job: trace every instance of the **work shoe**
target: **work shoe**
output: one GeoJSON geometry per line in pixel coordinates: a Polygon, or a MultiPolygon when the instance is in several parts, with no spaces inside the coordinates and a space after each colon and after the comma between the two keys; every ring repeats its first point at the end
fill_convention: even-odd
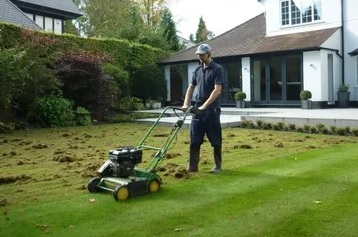
{"type": "Polygon", "coordinates": [[[198,172],[198,165],[200,153],[200,145],[191,145],[190,148],[189,160],[189,164],[187,170],[187,172],[198,172]]]}
{"type": "Polygon", "coordinates": [[[210,172],[211,173],[220,173],[222,171],[221,168],[214,167],[210,172]]]}
{"type": "Polygon", "coordinates": [[[189,168],[185,169],[188,171],[186,172],[198,172],[198,169],[189,168]]]}
{"type": "Polygon", "coordinates": [[[217,173],[221,172],[222,156],[222,150],[221,146],[214,146],[213,150],[214,156],[214,160],[215,164],[214,168],[209,172],[211,173],[217,173]]]}

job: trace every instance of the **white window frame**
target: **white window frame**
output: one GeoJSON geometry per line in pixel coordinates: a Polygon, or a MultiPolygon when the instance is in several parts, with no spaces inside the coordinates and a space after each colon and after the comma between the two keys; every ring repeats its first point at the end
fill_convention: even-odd
{"type": "Polygon", "coordinates": [[[322,21],[322,4],[323,0],[280,0],[280,23],[282,27],[302,25],[322,21]],[[307,6],[314,6],[313,12],[311,8],[311,10],[307,11],[307,6]],[[312,13],[308,16],[305,16],[304,13],[312,13]],[[317,14],[314,13],[316,9],[317,14]],[[302,11],[303,8],[306,11],[302,11]]]}

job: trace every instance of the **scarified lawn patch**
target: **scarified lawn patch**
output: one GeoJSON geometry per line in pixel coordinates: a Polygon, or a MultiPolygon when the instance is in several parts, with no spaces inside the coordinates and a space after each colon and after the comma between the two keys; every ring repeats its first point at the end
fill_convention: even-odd
{"type": "MultiPolygon", "coordinates": [[[[0,135],[0,208],[2,215],[0,219],[0,236],[182,236],[319,236],[356,236],[355,224],[358,220],[358,206],[355,201],[358,194],[358,155],[357,138],[327,135],[233,128],[223,130],[223,172],[218,175],[208,174],[213,165],[212,148],[206,140],[202,146],[199,173],[186,173],[188,158],[189,130],[183,129],[179,132],[157,172],[163,179],[164,183],[160,192],[139,197],[131,198],[124,202],[115,202],[112,196],[104,193],[94,194],[88,192],[86,187],[88,179],[95,176],[97,170],[108,158],[108,150],[124,146],[135,146],[145,134],[149,126],[141,124],[118,124],[84,127],[19,131],[0,135]]],[[[158,127],[153,137],[149,138],[150,145],[159,146],[166,138],[168,127],[158,127]]],[[[143,162],[139,166],[148,166],[154,152],[145,150],[143,154],[143,162]]]]}

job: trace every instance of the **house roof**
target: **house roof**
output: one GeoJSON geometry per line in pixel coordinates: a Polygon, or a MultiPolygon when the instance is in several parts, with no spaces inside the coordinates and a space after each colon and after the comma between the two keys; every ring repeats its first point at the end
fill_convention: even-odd
{"type": "MultiPolygon", "coordinates": [[[[338,27],[314,31],[274,36],[270,37],[266,37],[266,21],[265,12],[236,27],[206,42],[213,48],[213,56],[216,58],[220,58],[234,56],[243,56],[256,54],[280,52],[298,50],[319,49],[322,44],[335,32],[340,28],[338,27]]],[[[196,46],[184,50],[170,56],[166,59],[160,62],[163,64],[180,63],[194,61],[198,60],[195,54],[196,46]]]]}
{"type": "Polygon", "coordinates": [[[358,48],[349,53],[349,55],[354,56],[358,55],[358,48]]]}
{"type": "Polygon", "coordinates": [[[10,1],[8,0],[0,0],[0,21],[8,22],[9,23],[23,26],[29,28],[33,29],[40,30],[42,29],[33,21],[28,17],[16,6],[10,1]]]}
{"type": "Polygon", "coordinates": [[[24,10],[33,10],[37,11],[40,10],[49,13],[55,14],[59,14],[59,12],[63,13],[62,16],[63,16],[67,19],[71,19],[76,18],[83,15],[82,14],[78,8],[72,1],[73,0],[12,0],[12,2],[18,6],[20,8],[24,10]]]}

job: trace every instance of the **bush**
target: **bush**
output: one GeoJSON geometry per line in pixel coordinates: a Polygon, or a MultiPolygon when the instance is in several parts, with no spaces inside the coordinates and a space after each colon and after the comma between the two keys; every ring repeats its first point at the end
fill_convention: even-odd
{"type": "Polygon", "coordinates": [[[119,102],[119,104],[116,109],[119,109],[120,111],[124,111],[126,112],[140,110],[144,109],[143,101],[141,99],[134,97],[124,97],[126,98],[122,98],[119,102]]]}
{"type": "Polygon", "coordinates": [[[301,100],[308,100],[312,98],[312,94],[311,92],[307,90],[304,90],[300,92],[300,96],[301,100]]]}
{"type": "Polygon", "coordinates": [[[155,98],[153,99],[162,98],[167,98],[167,87],[166,82],[164,77],[164,73],[155,63],[150,65],[146,65],[141,68],[137,70],[133,73],[133,77],[131,81],[131,86],[132,96],[139,98],[145,101],[149,98],[155,98]]]}
{"type": "Polygon", "coordinates": [[[75,104],[86,108],[90,111],[92,116],[101,121],[105,116],[107,112],[113,108],[117,101],[119,90],[116,81],[111,77],[104,73],[102,69],[102,63],[109,59],[107,57],[90,52],[82,52],[80,53],[70,53],[61,58],[56,64],[56,68],[58,72],[58,75],[63,84],[63,93],[65,97],[73,100],[75,104]]]}
{"type": "Polygon", "coordinates": [[[37,120],[47,126],[54,127],[61,127],[70,126],[74,125],[74,115],[71,102],[67,99],[57,96],[47,96],[49,97],[40,98],[36,100],[35,109],[37,112],[37,120]]]}
{"type": "Polygon", "coordinates": [[[338,89],[339,92],[347,92],[349,89],[349,85],[347,84],[341,84],[338,89]]]}
{"type": "Polygon", "coordinates": [[[15,129],[15,125],[14,123],[10,123],[0,122],[0,134],[7,133],[15,129]]]}
{"type": "Polygon", "coordinates": [[[358,128],[353,128],[352,130],[352,134],[355,136],[358,136],[358,128]]]}
{"type": "Polygon", "coordinates": [[[88,126],[92,124],[91,119],[91,113],[87,110],[84,108],[79,106],[79,107],[76,108],[75,115],[75,121],[76,125],[81,126],[88,126]]]}
{"type": "Polygon", "coordinates": [[[294,124],[289,124],[288,126],[290,131],[291,129],[292,131],[296,130],[296,125],[294,124]]]}
{"type": "Polygon", "coordinates": [[[246,93],[241,91],[239,91],[235,93],[235,100],[240,101],[244,101],[242,100],[246,99],[246,93]]]}
{"type": "Polygon", "coordinates": [[[258,119],[257,121],[256,119],[256,123],[258,128],[262,128],[264,121],[262,119],[258,119]]]}

